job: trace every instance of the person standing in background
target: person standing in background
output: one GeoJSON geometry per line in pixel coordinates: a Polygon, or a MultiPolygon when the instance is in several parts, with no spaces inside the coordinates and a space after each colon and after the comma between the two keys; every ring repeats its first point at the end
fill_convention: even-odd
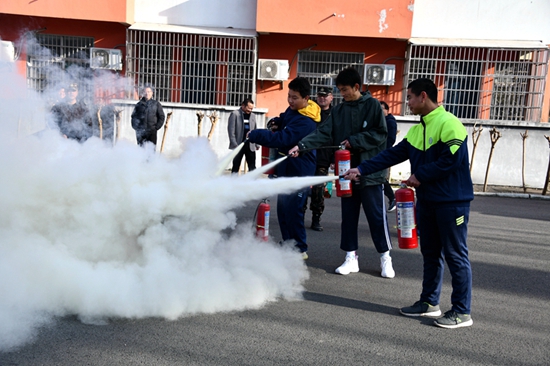
{"type": "MultiPolygon", "coordinates": [[[[247,134],[251,131],[256,129],[256,118],[252,111],[254,107],[254,102],[249,98],[245,98],[241,104],[241,107],[230,114],[228,121],[229,149],[234,149],[247,139],[247,134]]],[[[242,159],[244,155],[249,171],[256,169],[256,156],[255,151],[259,149],[259,145],[251,143],[246,143],[236,156],[233,161],[231,172],[235,174],[239,172],[242,159]]]]}
{"type": "MultiPolygon", "coordinates": [[[[325,208],[324,201],[324,194],[326,183],[324,184],[316,185],[312,187],[311,192],[310,210],[312,211],[312,222],[310,228],[316,231],[323,231],[323,228],[320,223],[322,214],[325,208]]],[[[333,96],[331,87],[320,87],[317,92],[316,102],[321,108],[321,120],[318,126],[327,119],[331,112],[333,96]]],[[[321,149],[316,149],[316,167],[315,176],[327,176],[331,162],[333,151],[332,149],[321,149]]],[[[305,208],[307,210],[307,199],[305,208]]]]}
{"type": "MultiPolygon", "coordinates": [[[[385,117],[388,131],[388,135],[386,143],[386,149],[390,148],[395,144],[397,132],[397,123],[395,118],[389,111],[389,107],[387,103],[383,101],[380,101],[381,106],[385,117]]],[[[384,184],[384,195],[388,198],[389,202],[388,208],[388,212],[394,211],[396,207],[395,195],[393,190],[389,182],[390,174],[390,169],[388,169],[387,172],[386,180],[384,184]]]]}
{"type": "Polygon", "coordinates": [[[66,97],[66,89],[64,86],[60,86],[57,91],[56,95],[56,99],[53,104],[53,105],[57,105],[58,104],[63,103],[66,97]]]}
{"type": "Polygon", "coordinates": [[[136,105],[131,116],[131,121],[132,127],[136,132],[136,138],[139,146],[144,146],[145,142],[150,142],[156,145],[157,139],[157,131],[164,125],[165,115],[162,106],[158,101],[152,99],[154,92],[152,86],[145,86],[143,90],[143,97],[136,105]]]}
{"type": "Polygon", "coordinates": [[[52,107],[52,113],[56,123],[62,135],[66,138],[76,140],[82,143],[84,142],[92,136],[92,121],[89,108],[83,100],[78,99],[79,92],[78,89],[78,84],[72,82],[67,88],[66,97],[52,107]]]}

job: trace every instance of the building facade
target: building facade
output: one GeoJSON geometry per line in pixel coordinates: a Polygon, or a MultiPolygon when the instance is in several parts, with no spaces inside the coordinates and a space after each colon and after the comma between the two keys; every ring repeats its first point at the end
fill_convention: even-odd
{"type": "MultiPolygon", "coordinates": [[[[0,7],[0,39],[14,43],[14,60],[20,73],[25,76],[29,87],[39,91],[56,80],[49,80],[48,69],[52,64],[62,69],[75,65],[93,69],[107,57],[111,62],[104,69],[129,80],[134,92],[108,92],[124,108],[123,119],[128,119],[128,111],[136,100],[138,88],[146,83],[155,86],[157,99],[174,112],[174,136],[197,136],[196,122],[199,111],[216,112],[221,123],[212,135],[212,143],[221,155],[228,150],[224,127],[227,115],[246,97],[254,99],[261,122],[286,110],[287,82],[297,76],[307,77],[313,85],[313,96],[320,85],[333,87],[336,103],[341,100],[333,80],[344,67],[356,67],[363,76],[364,90],[368,89],[375,97],[388,103],[394,115],[402,116],[402,136],[406,130],[406,121],[414,119],[406,108],[405,93],[408,82],[418,77],[432,78],[438,87],[440,102],[466,123],[500,126],[538,126],[548,121],[550,106],[550,87],[548,67],[550,36],[550,3],[545,0],[534,0],[527,3],[510,0],[374,0],[366,2],[317,0],[298,4],[290,0],[203,0],[194,2],[179,0],[101,0],[87,5],[63,0],[46,2],[1,2],[0,7]]],[[[123,123],[120,137],[133,139],[132,131],[123,123]]],[[[177,138],[169,142],[170,149],[177,149],[177,138]]]]}

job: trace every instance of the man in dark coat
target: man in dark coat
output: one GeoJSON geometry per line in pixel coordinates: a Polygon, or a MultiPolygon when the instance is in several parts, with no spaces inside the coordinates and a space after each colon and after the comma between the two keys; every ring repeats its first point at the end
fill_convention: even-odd
{"type": "MultiPolygon", "coordinates": [[[[311,198],[310,209],[312,212],[312,218],[311,229],[318,231],[323,231],[323,228],[320,223],[322,214],[325,208],[324,197],[326,183],[318,185],[312,186],[311,193],[311,198]]],[[[321,120],[318,126],[327,119],[331,112],[333,96],[331,87],[320,87],[317,92],[317,97],[316,102],[321,108],[321,120]]],[[[327,176],[332,161],[333,149],[321,148],[316,150],[317,159],[315,175],[318,176],[327,176]]],[[[305,209],[307,209],[307,200],[306,205],[305,209]]]]}
{"type": "Polygon", "coordinates": [[[159,102],[153,99],[153,90],[151,86],[146,86],[143,91],[143,98],[137,103],[131,116],[132,127],[136,132],[136,138],[139,146],[143,146],[146,142],[150,142],[156,145],[157,139],[157,131],[164,125],[165,115],[162,106],[159,102]]]}
{"type": "Polygon", "coordinates": [[[67,138],[83,142],[92,136],[92,121],[90,111],[86,104],[81,100],[78,99],[78,85],[75,83],[71,83],[67,89],[67,94],[64,100],[52,107],[52,112],[56,123],[62,135],[67,138]]]}

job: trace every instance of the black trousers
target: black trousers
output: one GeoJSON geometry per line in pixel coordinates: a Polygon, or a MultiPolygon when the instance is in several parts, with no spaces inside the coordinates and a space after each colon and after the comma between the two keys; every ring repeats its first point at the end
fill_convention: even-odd
{"type": "MultiPolygon", "coordinates": [[[[312,212],[312,214],[320,216],[323,212],[325,207],[324,198],[324,191],[326,186],[326,182],[322,184],[312,186],[311,191],[311,200],[309,208],[312,212]]],[[[328,176],[328,167],[317,166],[316,169],[315,176],[328,176]]],[[[304,212],[307,208],[307,197],[304,208],[304,212]]]]}
{"type": "Polygon", "coordinates": [[[156,130],[154,131],[136,131],[136,136],[137,142],[139,146],[144,146],[145,142],[150,142],[156,145],[157,141],[157,132],[156,130]]]}
{"type": "Polygon", "coordinates": [[[233,164],[231,172],[234,173],[238,173],[240,168],[241,162],[244,155],[248,166],[248,170],[251,171],[256,168],[256,159],[255,150],[250,150],[250,143],[245,143],[243,147],[235,157],[233,161],[233,164]]]}
{"type": "Polygon", "coordinates": [[[368,222],[372,240],[378,253],[383,253],[392,249],[383,191],[383,184],[378,184],[361,188],[359,184],[353,184],[351,197],[341,197],[341,213],[342,217],[341,230],[341,239],[340,248],[345,251],[354,251],[358,249],[358,229],[361,207],[362,207],[368,222]]]}

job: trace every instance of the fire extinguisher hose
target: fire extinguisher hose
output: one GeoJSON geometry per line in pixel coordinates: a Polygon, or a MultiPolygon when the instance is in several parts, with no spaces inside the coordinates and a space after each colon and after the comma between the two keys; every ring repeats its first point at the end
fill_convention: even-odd
{"type": "MultiPolygon", "coordinates": [[[[315,148],[310,148],[297,150],[299,154],[302,153],[314,150],[325,149],[338,149],[341,147],[339,146],[321,146],[323,147],[315,148]]],[[[280,155],[285,156],[290,156],[289,154],[285,154],[281,152],[279,152],[280,155]]]]}
{"type": "MultiPolygon", "coordinates": [[[[321,146],[323,147],[316,148],[312,148],[302,149],[298,150],[298,153],[308,152],[309,151],[321,149],[338,149],[342,146],[321,146]]],[[[249,142],[249,138],[247,138],[243,141],[245,144],[249,142]]],[[[280,155],[285,156],[290,156],[287,154],[285,154],[281,152],[279,152],[280,155]]]]}
{"type": "MultiPolygon", "coordinates": [[[[308,152],[309,151],[321,149],[338,149],[342,147],[340,146],[321,146],[323,147],[316,148],[312,148],[302,149],[298,150],[298,153],[308,152]]],[[[284,156],[288,156],[290,155],[279,152],[280,155],[284,156]]],[[[344,178],[344,175],[340,175],[339,178],[340,179],[344,178]]]]}

